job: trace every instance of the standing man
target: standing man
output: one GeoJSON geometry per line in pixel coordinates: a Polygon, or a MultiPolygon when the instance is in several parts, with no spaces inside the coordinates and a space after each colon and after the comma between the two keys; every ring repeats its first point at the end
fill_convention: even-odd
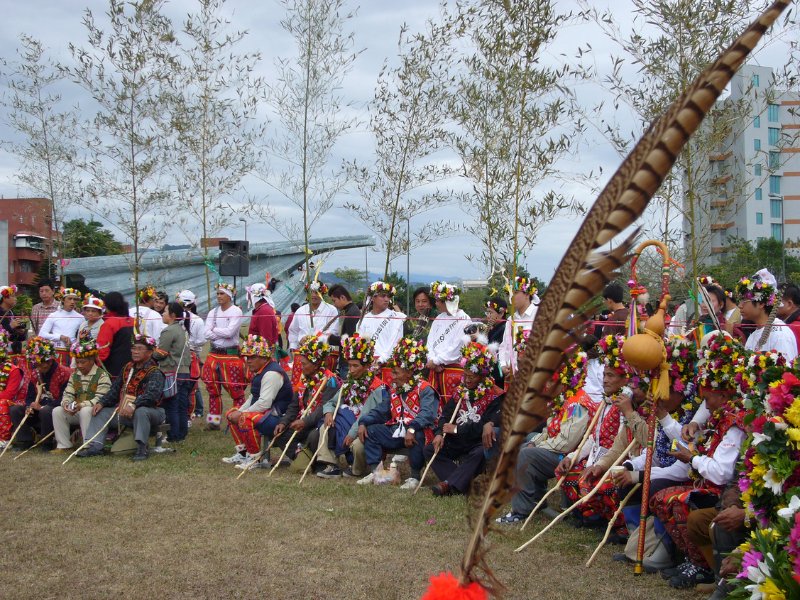
{"type": "Polygon", "coordinates": [[[428,287],[420,287],[413,291],[413,298],[415,315],[406,319],[404,323],[404,335],[413,337],[422,341],[426,341],[433,321],[437,315],[437,311],[433,308],[434,303],[428,287]]]}
{"type": "Polygon", "coordinates": [[[278,343],[279,337],[278,319],[274,308],[270,302],[270,297],[271,293],[265,284],[257,283],[250,286],[247,290],[248,301],[253,307],[248,331],[248,335],[255,335],[266,339],[269,344],[274,347],[278,343]]]}
{"type": "Polygon", "coordinates": [[[343,379],[347,376],[347,362],[341,350],[344,339],[355,334],[358,325],[361,312],[357,305],[353,301],[349,292],[342,284],[336,284],[331,289],[329,295],[334,305],[340,313],[339,322],[339,327],[340,335],[333,335],[329,337],[329,345],[340,348],[340,353],[338,369],[339,376],[343,379]]]}
{"type": "MultiPolygon", "coordinates": [[[[93,415],[86,436],[88,440],[104,430],[104,426],[118,406],[127,397],[130,401],[118,411],[120,424],[126,427],[132,427],[137,445],[137,451],[133,458],[134,462],[149,459],[148,442],[151,429],[157,427],[165,421],[165,411],[160,406],[165,377],[152,358],[156,343],[155,339],[135,334],[131,350],[132,361],[124,366],[120,377],[116,378],[109,390],[93,408],[93,415]]],[[[92,443],[78,453],[78,457],[96,456],[103,454],[104,434],[100,434],[92,443]]]]}
{"type": "Polygon", "coordinates": [[[383,367],[391,357],[395,346],[403,336],[403,325],[406,315],[390,308],[397,290],[392,284],[378,281],[369,286],[367,294],[370,309],[359,326],[358,332],[361,337],[371,339],[374,343],[374,351],[375,361],[383,367]]]}
{"type": "Polygon", "coordinates": [[[526,341],[530,333],[537,310],[539,300],[536,287],[532,281],[527,278],[518,276],[514,279],[511,298],[514,312],[511,318],[506,321],[503,340],[499,353],[500,365],[505,378],[516,372],[518,356],[524,349],[526,341]]]}
{"type": "Polygon", "coordinates": [[[232,398],[235,407],[241,406],[244,401],[244,391],[246,387],[244,364],[239,355],[239,331],[242,319],[242,310],[233,303],[235,289],[231,284],[219,283],[216,287],[216,298],[219,306],[209,312],[205,325],[206,339],[212,344],[201,374],[209,395],[209,409],[207,415],[207,430],[219,430],[222,411],[221,388],[225,388],[232,398]]]}
{"type": "Polygon", "coordinates": [[[31,312],[31,322],[34,335],[38,335],[41,328],[48,316],[54,312],[59,308],[59,304],[55,300],[55,289],[53,283],[48,280],[43,280],[39,285],[39,295],[42,302],[33,305],[31,312]]]}
{"type": "Polygon", "coordinates": [[[443,403],[449,399],[452,393],[461,383],[463,372],[461,365],[461,350],[464,344],[464,328],[470,321],[470,317],[462,310],[458,308],[460,289],[445,282],[432,282],[431,293],[435,300],[438,314],[431,327],[427,340],[427,367],[430,371],[430,381],[440,396],[443,403]]]}
{"type": "Polygon", "coordinates": [[[75,310],[76,304],[81,295],[75,288],[61,288],[60,293],[62,300],[61,307],[49,315],[39,331],[39,336],[54,343],[58,359],[61,364],[66,365],[70,364],[70,357],[69,350],[71,346],[77,339],[77,335],[83,320],[81,314],[75,310]]]}
{"type": "Polygon", "coordinates": [[[763,268],[752,277],[743,277],[737,285],[736,292],[740,299],[740,310],[744,319],[751,321],[755,324],[756,330],[747,337],[745,349],[753,351],[777,351],[784,355],[788,363],[798,355],[798,344],[792,331],[781,319],[776,318],[773,323],[764,343],[760,340],[768,323],[770,313],[776,301],[776,281],[773,275],[763,268]]]}
{"type": "Polygon", "coordinates": [[[136,323],[135,325],[137,332],[157,340],[163,327],[163,323],[161,318],[161,314],[155,310],[158,293],[153,285],[149,285],[139,291],[139,303],[138,307],[134,306],[130,308],[130,316],[134,318],[136,323]]]}
{"type": "Polygon", "coordinates": [[[293,356],[291,375],[292,385],[296,388],[301,376],[301,369],[297,353],[298,348],[307,336],[319,334],[325,342],[330,335],[339,335],[338,310],[323,300],[323,296],[328,293],[328,286],[322,281],[313,281],[305,285],[308,303],[300,307],[294,314],[288,329],[288,341],[290,352],[293,356]]]}
{"type": "Polygon", "coordinates": [[[14,284],[0,287],[0,327],[8,337],[12,361],[16,361],[22,352],[22,345],[27,336],[27,332],[24,320],[18,317],[14,314],[13,309],[16,305],[17,301],[17,288],[14,284]]]}

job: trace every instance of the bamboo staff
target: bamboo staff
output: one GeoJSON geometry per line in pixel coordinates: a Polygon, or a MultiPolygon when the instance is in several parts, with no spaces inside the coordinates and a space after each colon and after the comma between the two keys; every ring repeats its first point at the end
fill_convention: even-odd
{"type": "Polygon", "coordinates": [[[569,472],[577,461],[580,454],[585,444],[591,436],[592,433],[602,411],[602,407],[598,407],[594,414],[580,443],[575,450],[572,458],[567,469],[562,476],[558,479],[556,483],[542,498],[536,505],[526,519],[521,528],[520,531],[524,530],[537,510],[547,501],[548,497],[558,490],[569,472]]]}
{"type": "Polygon", "coordinates": [[[527,542],[516,549],[515,552],[520,552],[540,537],[547,531],[566,516],[574,509],[590,500],[597,492],[605,481],[610,475],[611,467],[617,466],[624,461],[630,451],[637,442],[635,437],[625,450],[621,454],[604,475],[600,477],[596,485],[587,495],[580,498],[572,505],[566,509],[554,519],[542,530],[527,542]]]}
{"type": "MultiPolygon", "coordinates": [[[[0,454],[0,459],[6,453],[9,447],[11,447],[21,429],[26,422],[33,411],[29,406],[25,412],[24,416],[20,423],[17,427],[12,436],[0,454]]],[[[37,385],[37,394],[33,404],[37,404],[41,398],[44,388],[41,383],[37,385]]]]}
{"type": "Polygon", "coordinates": [[[29,448],[28,448],[13,458],[13,461],[15,461],[22,456],[31,450],[37,447],[52,436],[54,435],[54,431],[52,431],[43,437],[37,442],[29,448]]]}
{"type": "Polygon", "coordinates": [[[587,561],[585,566],[590,566],[603,546],[604,546],[609,536],[614,523],[625,506],[634,493],[642,486],[637,482],[621,502],[619,506],[611,518],[609,522],[604,535],[593,553],[587,561]]]}
{"type": "MultiPolygon", "coordinates": [[[[271,476],[285,456],[288,449],[291,445],[298,432],[297,430],[294,430],[287,443],[286,443],[280,456],[273,467],[268,473],[268,477],[271,476]]],[[[327,384],[329,380],[326,380],[324,384],[320,385],[319,387],[315,392],[311,400],[299,417],[300,420],[307,416],[314,405],[318,397],[322,390],[327,384]]]]}
{"type": "MultiPolygon", "coordinates": [[[[412,495],[415,495],[419,491],[432,464],[435,460],[444,444],[444,439],[448,433],[443,432],[442,437],[442,445],[439,449],[435,451],[421,475],[419,482],[412,495]]],[[[453,424],[457,416],[463,397],[458,400],[448,424],[453,424]]]]}
{"type": "Polygon", "coordinates": [[[253,462],[245,468],[243,469],[242,473],[239,474],[236,479],[240,479],[244,474],[251,470],[256,463],[266,454],[268,454],[276,440],[277,440],[278,436],[274,436],[266,448],[258,453],[254,458],[253,462]]]}
{"type": "MultiPolygon", "coordinates": [[[[327,443],[327,435],[330,428],[323,424],[323,429],[320,435],[320,438],[317,445],[317,448],[299,480],[298,485],[302,484],[302,483],[314,462],[324,444],[327,443]]],[[[340,407],[342,399],[342,393],[341,390],[333,413],[332,420],[334,423],[340,407]]]]}

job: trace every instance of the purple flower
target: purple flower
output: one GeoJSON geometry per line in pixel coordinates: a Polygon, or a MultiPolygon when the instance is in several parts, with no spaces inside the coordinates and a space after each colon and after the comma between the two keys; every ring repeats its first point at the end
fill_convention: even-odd
{"type": "Polygon", "coordinates": [[[748,569],[751,567],[758,568],[759,561],[763,560],[763,556],[760,552],[753,550],[749,550],[742,556],[741,572],[736,577],[742,579],[748,579],[748,569]]]}

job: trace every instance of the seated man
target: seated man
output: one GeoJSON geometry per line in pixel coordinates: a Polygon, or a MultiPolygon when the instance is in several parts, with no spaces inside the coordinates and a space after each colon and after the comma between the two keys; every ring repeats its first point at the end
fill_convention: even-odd
{"type": "Polygon", "coordinates": [[[272,430],[285,411],[292,398],[292,387],[288,376],[273,357],[273,348],[264,337],[250,334],[242,346],[240,352],[252,377],[250,385],[250,396],[241,407],[230,409],[226,414],[232,436],[236,444],[236,454],[221,460],[228,464],[240,464],[245,468],[249,467],[260,450],[262,423],[271,439],[272,430]]]}
{"type": "Polygon", "coordinates": [[[485,449],[491,448],[494,443],[494,429],[500,425],[501,406],[504,399],[504,391],[496,386],[492,375],[497,360],[485,345],[475,342],[471,342],[462,348],[463,364],[463,381],[443,408],[442,416],[435,430],[433,441],[424,448],[425,460],[430,460],[437,451],[438,453],[431,466],[440,481],[431,489],[435,496],[446,496],[454,493],[467,494],[472,480],[483,468],[485,461],[485,449]],[[457,410],[456,422],[450,423],[452,415],[457,410]]]}
{"type": "MultiPolygon", "coordinates": [[[[323,405],[335,395],[339,387],[338,377],[324,366],[331,348],[320,336],[310,335],[303,338],[296,352],[301,365],[301,375],[293,397],[281,419],[274,429],[274,436],[278,436],[274,447],[285,448],[293,434],[297,432],[291,444],[304,445],[313,453],[316,449],[318,440],[317,428],[322,418],[323,405]]],[[[290,461],[298,454],[290,448],[288,454],[290,461]]]]}
{"type": "Polygon", "coordinates": [[[360,481],[371,481],[375,471],[382,460],[384,451],[408,448],[412,475],[402,484],[401,489],[413,489],[417,487],[421,471],[424,465],[423,449],[426,442],[433,439],[433,428],[437,422],[439,411],[439,400],[437,394],[430,384],[421,378],[427,361],[427,350],[422,342],[406,336],[397,343],[392,356],[392,381],[389,392],[374,409],[360,419],[357,435],[365,447],[369,475],[360,481]]]}
{"type": "Polygon", "coordinates": [[[19,404],[24,404],[27,389],[24,385],[26,379],[22,369],[15,365],[9,355],[11,347],[11,341],[6,332],[0,329],[0,450],[5,448],[13,433],[12,422],[10,416],[10,409],[19,404]]]}
{"type": "Polygon", "coordinates": [[[116,378],[108,391],[92,409],[93,416],[86,434],[86,439],[91,439],[96,435],[93,442],[76,455],[80,457],[89,457],[103,454],[105,432],[113,415],[118,412],[121,426],[132,427],[137,445],[137,451],[132,460],[141,461],[149,458],[148,442],[151,429],[165,422],[165,410],[160,407],[165,378],[152,357],[157,343],[155,339],[142,335],[134,335],[131,351],[132,360],[123,367],[120,377],[116,378]]]}
{"type": "Polygon", "coordinates": [[[374,408],[382,399],[385,385],[379,376],[380,370],[380,363],[373,364],[375,357],[375,342],[368,337],[364,338],[357,334],[341,339],[341,355],[348,367],[347,378],[337,394],[330,399],[323,407],[324,425],[329,428],[327,435],[327,442],[319,451],[317,461],[327,466],[316,474],[323,478],[339,477],[343,474],[338,464],[340,456],[344,455],[351,466],[343,473],[348,476],[362,476],[366,474],[366,458],[363,444],[358,439],[357,434],[359,417],[374,408]]]}
{"type": "Polygon", "coordinates": [[[71,356],[75,361],[76,367],[65,388],[61,404],[53,409],[52,416],[56,442],[56,448],[52,453],[65,453],[73,446],[70,437],[70,426],[79,424],[84,441],[90,438],[86,437],[92,416],[92,409],[108,391],[112,385],[108,373],[97,365],[98,350],[96,341],[87,335],[71,346],[71,356]]]}
{"type": "MultiPolygon", "coordinates": [[[[576,450],[598,406],[583,388],[587,372],[589,354],[579,347],[573,353],[568,355],[553,384],[557,386],[554,396],[556,400],[552,415],[548,420],[545,429],[520,449],[516,470],[517,493],[512,498],[511,509],[507,514],[495,520],[499,523],[508,524],[524,521],[547,492],[549,480],[555,477],[555,470],[565,455],[576,450]]],[[[552,518],[558,513],[546,506],[541,512],[552,518]]]]}
{"type": "MultiPolygon", "coordinates": [[[[26,413],[31,413],[18,433],[14,443],[19,448],[28,448],[34,444],[33,428],[38,429],[40,437],[48,436],[53,430],[53,410],[60,404],[64,390],[71,375],[71,369],[58,363],[56,347],[53,342],[39,337],[35,337],[28,341],[26,352],[27,361],[36,367],[30,371],[30,379],[26,393],[25,404],[12,407],[9,411],[14,429],[22,422],[26,413]],[[40,385],[42,389],[41,397],[37,398],[40,385]]],[[[51,446],[49,440],[46,446],[51,446]]]]}

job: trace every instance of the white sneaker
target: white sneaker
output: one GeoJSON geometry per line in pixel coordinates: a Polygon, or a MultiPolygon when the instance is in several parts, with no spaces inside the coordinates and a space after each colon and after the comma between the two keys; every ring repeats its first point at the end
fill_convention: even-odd
{"type": "Polygon", "coordinates": [[[368,475],[358,480],[356,483],[360,485],[365,485],[372,484],[374,479],[374,475],[373,473],[369,473],[368,475]]]}
{"type": "Polygon", "coordinates": [[[411,490],[415,489],[419,484],[419,480],[410,476],[400,487],[400,489],[407,490],[411,490]]]}
{"type": "Polygon", "coordinates": [[[404,455],[400,454],[397,454],[393,456],[391,460],[397,464],[406,462],[408,459],[408,457],[404,455]]]}
{"type": "Polygon", "coordinates": [[[245,459],[238,464],[235,465],[235,468],[243,470],[249,470],[254,464],[256,462],[254,456],[248,454],[245,459]]]}
{"type": "Polygon", "coordinates": [[[0,450],[3,450],[8,444],[8,442],[6,441],[0,440],[0,450]]]}
{"type": "Polygon", "coordinates": [[[221,458],[222,462],[228,464],[240,464],[246,460],[246,456],[237,452],[229,457],[221,458]]]}

